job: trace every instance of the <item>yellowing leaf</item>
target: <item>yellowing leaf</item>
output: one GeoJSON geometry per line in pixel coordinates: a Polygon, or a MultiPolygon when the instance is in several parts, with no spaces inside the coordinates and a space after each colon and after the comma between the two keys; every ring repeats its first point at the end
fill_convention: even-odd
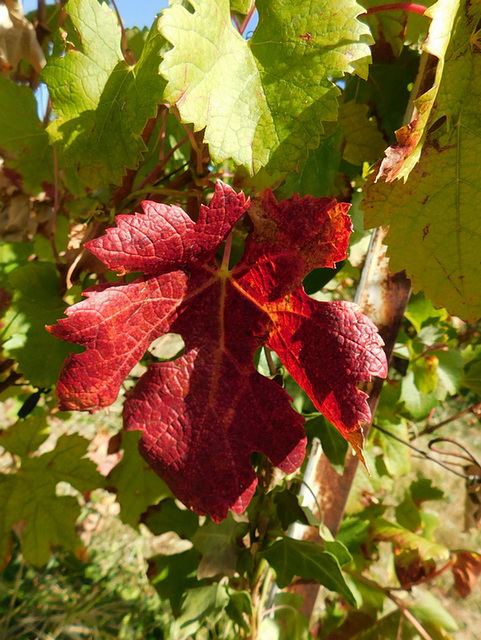
{"type": "Polygon", "coordinates": [[[396,131],[397,143],[386,150],[386,157],[379,168],[378,179],[382,178],[389,182],[397,178],[406,178],[419,160],[427,132],[427,126],[442,79],[444,80],[445,58],[457,13],[463,3],[458,0],[439,0],[436,4],[427,11],[426,15],[432,17],[432,21],[427,38],[423,46],[426,55],[421,60],[421,68],[419,73],[420,87],[425,82],[430,82],[430,87],[414,100],[414,111],[409,124],[396,131]]]}
{"type": "Polygon", "coordinates": [[[266,165],[269,173],[295,170],[300,160],[305,157],[309,148],[317,148],[322,130],[322,121],[336,120],[338,91],[331,79],[355,72],[365,78],[370,57],[368,45],[370,38],[369,28],[356,19],[362,9],[352,0],[346,0],[340,5],[332,0],[320,0],[314,9],[310,0],[259,0],[256,4],[259,14],[259,24],[251,40],[246,42],[231,24],[228,0],[191,1],[194,11],[190,12],[180,3],[176,3],[163,13],[159,22],[160,33],[174,46],[165,55],[160,70],[168,81],[166,97],[169,102],[176,104],[184,121],[193,123],[196,130],[204,129],[213,160],[222,161],[230,157],[238,164],[243,165],[251,175],[266,165]]]}
{"type": "Polygon", "coordinates": [[[423,290],[437,308],[444,306],[449,312],[471,322],[481,316],[480,275],[481,236],[479,228],[479,159],[481,155],[481,123],[479,115],[479,106],[481,98],[481,60],[479,51],[480,31],[473,31],[481,14],[479,3],[466,14],[464,7],[460,8],[446,56],[445,68],[436,104],[429,121],[429,130],[420,160],[404,185],[400,180],[393,185],[370,182],[363,205],[368,226],[391,225],[386,239],[391,270],[395,272],[405,269],[415,291],[423,290]]]}

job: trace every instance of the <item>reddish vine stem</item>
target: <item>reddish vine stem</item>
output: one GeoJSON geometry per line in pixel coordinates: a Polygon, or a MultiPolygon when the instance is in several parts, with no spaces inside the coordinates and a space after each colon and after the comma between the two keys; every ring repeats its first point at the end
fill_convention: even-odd
{"type": "Polygon", "coordinates": [[[221,270],[228,271],[229,267],[229,263],[231,252],[232,246],[233,234],[231,231],[227,237],[225,242],[223,256],[221,266],[221,270]]]}
{"type": "Polygon", "coordinates": [[[470,413],[472,413],[477,416],[481,415],[481,403],[475,403],[466,409],[453,415],[438,423],[434,425],[426,425],[425,428],[416,436],[418,437],[432,433],[441,427],[467,415],[470,413]]]}
{"type": "Polygon", "coordinates": [[[403,602],[398,598],[392,594],[388,594],[388,597],[395,603],[399,610],[402,616],[406,618],[416,630],[423,639],[424,640],[433,640],[432,636],[431,636],[403,602]]]}
{"type": "MultiPolygon", "coordinates": [[[[138,169],[128,169],[123,179],[122,183],[115,191],[112,199],[115,206],[118,207],[121,202],[130,194],[137,174],[138,169]]],[[[155,127],[156,122],[164,105],[159,105],[156,115],[148,120],[146,125],[143,130],[141,137],[146,146],[155,127]]]]}
{"type": "Polygon", "coordinates": [[[170,158],[176,150],[180,148],[183,144],[189,140],[189,136],[185,136],[171,149],[163,159],[162,163],[159,163],[149,175],[142,181],[137,190],[139,191],[145,188],[149,183],[153,183],[163,169],[164,165],[170,158]]]}
{"type": "Polygon", "coordinates": [[[245,17],[239,29],[239,34],[243,35],[253,15],[256,10],[255,3],[253,3],[249,11],[245,17]]]}
{"type": "Polygon", "coordinates": [[[180,114],[176,108],[173,108],[172,111],[173,114],[179,122],[186,132],[189,138],[191,145],[194,149],[195,150],[197,150],[198,146],[194,136],[194,132],[189,128],[187,124],[183,123],[180,114]]]}
{"type": "Polygon", "coordinates": [[[430,353],[434,351],[447,351],[448,349],[447,345],[443,343],[436,343],[436,344],[426,347],[426,349],[421,353],[414,357],[415,358],[410,359],[410,364],[411,364],[422,358],[423,358],[430,353]]]}
{"type": "Polygon", "coordinates": [[[264,347],[265,353],[266,358],[271,376],[275,376],[277,373],[277,368],[273,360],[272,355],[271,349],[267,348],[269,347],[264,347]]]}
{"type": "Polygon", "coordinates": [[[166,107],[162,114],[161,124],[159,134],[160,145],[159,154],[159,163],[164,163],[165,161],[164,155],[167,120],[170,106],[166,104],[166,107]]]}
{"type": "Polygon", "coordinates": [[[475,465],[481,469],[481,462],[474,455],[471,451],[460,442],[455,439],[447,437],[439,437],[430,441],[428,444],[429,449],[435,453],[456,458],[475,465]],[[463,454],[453,451],[447,451],[434,446],[436,443],[447,442],[454,445],[465,452],[463,454]]]}
{"type": "Polygon", "coordinates": [[[58,171],[58,161],[57,148],[53,146],[54,179],[54,198],[52,210],[52,217],[49,235],[49,239],[57,266],[61,263],[55,242],[55,237],[57,225],[57,220],[59,205],[58,171]]]}
{"type": "MultiPolygon", "coordinates": [[[[441,466],[450,472],[468,481],[472,479],[472,477],[465,474],[459,472],[454,469],[447,463],[445,463],[438,459],[432,456],[427,452],[415,446],[403,439],[398,436],[374,423],[373,422],[372,427],[381,432],[389,436],[413,450],[417,453],[424,458],[429,460],[441,466]]],[[[446,455],[446,452],[440,452],[445,455],[446,455]]],[[[460,447],[459,443],[455,443],[459,445],[460,447]]]]}
{"type": "Polygon", "coordinates": [[[399,610],[402,616],[406,618],[416,630],[423,639],[424,640],[433,640],[432,636],[431,636],[413,614],[409,610],[408,608],[402,601],[391,594],[388,594],[388,597],[395,603],[399,610]]]}
{"type": "Polygon", "coordinates": [[[11,386],[15,385],[16,382],[22,378],[22,375],[14,371],[11,371],[7,377],[6,379],[1,382],[0,383],[0,393],[7,389],[11,386]]]}
{"type": "Polygon", "coordinates": [[[398,627],[396,635],[396,640],[402,640],[402,633],[404,624],[404,617],[401,615],[399,619],[398,627]]]}
{"type": "Polygon", "coordinates": [[[204,164],[202,154],[202,134],[199,132],[194,132],[190,129],[188,125],[183,122],[182,121],[180,114],[177,109],[173,109],[172,112],[186,132],[190,142],[192,149],[192,151],[195,155],[195,170],[198,176],[202,173],[204,164]],[[199,137],[200,135],[200,141],[197,140],[196,135],[199,137]]]}
{"type": "Polygon", "coordinates": [[[421,15],[425,15],[427,7],[419,4],[413,3],[389,3],[368,8],[363,15],[368,15],[376,13],[386,12],[393,11],[402,11],[421,15]]]}
{"type": "Polygon", "coordinates": [[[52,106],[52,104],[50,95],[49,95],[47,103],[47,105],[43,119],[43,124],[45,128],[49,123],[50,121],[50,117],[52,106]]]}
{"type": "Polygon", "coordinates": [[[139,191],[143,189],[148,183],[153,183],[159,174],[163,171],[165,163],[167,160],[164,156],[165,137],[166,123],[170,106],[168,104],[164,104],[164,108],[162,112],[160,130],[154,146],[154,150],[160,140],[159,161],[153,170],[141,183],[138,188],[139,191]]]}
{"type": "Polygon", "coordinates": [[[237,17],[234,12],[231,12],[231,18],[233,21],[238,31],[240,32],[241,25],[237,17]]]}

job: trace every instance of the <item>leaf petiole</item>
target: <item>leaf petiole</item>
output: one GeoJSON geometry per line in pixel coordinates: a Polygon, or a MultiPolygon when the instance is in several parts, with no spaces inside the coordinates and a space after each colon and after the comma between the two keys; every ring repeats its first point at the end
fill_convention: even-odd
{"type": "Polygon", "coordinates": [[[425,15],[427,7],[419,4],[406,2],[407,3],[390,3],[371,7],[367,9],[364,15],[366,15],[383,12],[394,11],[402,11],[419,14],[420,15],[425,15]]]}
{"type": "Polygon", "coordinates": [[[224,247],[224,251],[221,265],[220,270],[223,271],[229,271],[229,263],[231,252],[232,246],[233,232],[231,231],[227,237],[225,243],[224,247]]]}

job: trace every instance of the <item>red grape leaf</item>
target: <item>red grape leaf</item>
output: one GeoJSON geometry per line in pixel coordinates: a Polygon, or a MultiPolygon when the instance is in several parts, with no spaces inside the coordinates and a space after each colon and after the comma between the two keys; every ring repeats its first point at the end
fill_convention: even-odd
{"type": "Polygon", "coordinates": [[[321,303],[310,298],[302,291],[302,277],[314,267],[331,267],[345,256],[351,227],[346,205],[329,198],[295,197],[277,203],[270,192],[248,210],[255,229],[247,239],[244,256],[232,270],[217,266],[213,254],[249,206],[244,197],[219,181],[209,207],[203,207],[195,224],[180,208],[144,202],[144,214],[117,216],[117,227],[87,244],[90,251],[111,268],[120,272],[143,271],[145,275],[131,283],[102,285],[85,291],[87,299],[67,309],[67,317],[48,329],[57,337],[86,346],[86,351],[67,358],[57,388],[61,408],[95,411],[112,403],[126,375],[156,338],[170,331],[182,335],[185,343],[184,355],[172,361],[150,365],[126,400],[124,411],[125,428],[142,430],[140,449],[145,458],[187,506],[218,521],[225,517],[229,508],[241,513],[248,504],[258,483],[249,457],[258,450],[288,474],[301,466],[305,450],[303,419],[291,406],[289,395],[274,382],[258,373],[253,366],[254,351],[263,344],[275,350],[298,383],[307,391],[314,402],[360,452],[363,438],[360,423],[371,419],[365,395],[355,387],[359,381],[386,374],[386,361],[375,326],[350,302],[321,303]]]}

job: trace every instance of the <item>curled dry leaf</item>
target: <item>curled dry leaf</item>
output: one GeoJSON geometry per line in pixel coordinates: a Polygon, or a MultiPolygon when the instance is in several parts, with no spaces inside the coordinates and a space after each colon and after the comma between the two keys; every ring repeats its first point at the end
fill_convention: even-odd
{"type": "Polygon", "coordinates": [[[34,27],[23,15],[22,3],[16,0],[7,0],[0,5],[0,75],[8,76],[11,71],[15,71],[22,58],[28,61],[39,74],[46,63],[42,49],[38,43],[34,27]]]}
{"type": "Polygon", "coordinates": [[[481,555],[477,553],[466,551],[456,551],[455,561],[452,570],[454,577],[454,586],[456,590],[462,598],[466,598],[471,592],[481,572],[481,555]]]}
{"type": "Polygon", "coordinates": [[[314,403],[354,446],[362,442],[360,423],[371,419],[365,394],[356,388],[358,382],[386,374],[386,359],[375,326],[350,302],[317,302],[303,293],[302,278],[314,267],[331,267],[345,257],[351,226],[347,206],[329,198],[295,197],[278,203],[270,192],[248,209],[254,228],[246,242],[244,257],[231,269],[216,264],[215,252],[250,205],[244,196],[219,181],[209,207],[202,206],[198,221],[194,223],[179,207],[144,201],[142,214],[116,216],[117,226],[85,246],[109,268],[122,274],[134,271],[145,274],[129,284],[107,284],[85,290],[86,299],[67,310],[68,317],[49,329],[56,337],[86,346],[85,352],[68,357],[57,388],[62,408],[96,411],[113,403],[123,380],[154,340],[168,332],[182,335],[186,351],[174,361],[151,364],[127,399],[124,411],[125,428],[142,430],[140,448],[144,457],[187,506],[220,522],[230,508],[241,513],[247,506],[258,483],[249,456],[259,450],[286,473],[294,472],[301,464],[305,454],[304,418],[292,409],[288,394],[274,382],[258,373],[253,365],[253,354],[262,344],[276,351],[295,380],[305,389],[314,403]]]}

